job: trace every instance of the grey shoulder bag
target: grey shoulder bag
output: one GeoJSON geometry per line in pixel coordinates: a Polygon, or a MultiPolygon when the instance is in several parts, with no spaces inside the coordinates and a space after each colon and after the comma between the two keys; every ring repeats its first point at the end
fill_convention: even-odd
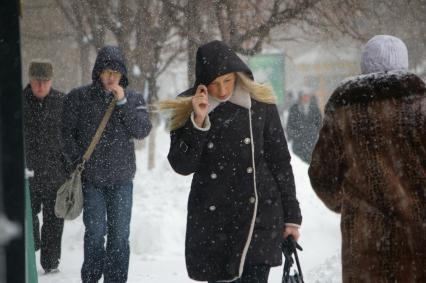
{"type": "Polygon", "coordinates": [[[72,220],[78,217],[82,211],[83,207],[83,194],[82,189],[81,174],[84,169],[84,165],[89,159],[99,141],[109,119],[116,105],[116,99],[113,98],[90,144],[82,158],[82,162],[78,164],[76,168],[70,176],[60,188],[57,192],[55,207],[55,215],[59,218],[63,218],[66,220],[72,220]]]}

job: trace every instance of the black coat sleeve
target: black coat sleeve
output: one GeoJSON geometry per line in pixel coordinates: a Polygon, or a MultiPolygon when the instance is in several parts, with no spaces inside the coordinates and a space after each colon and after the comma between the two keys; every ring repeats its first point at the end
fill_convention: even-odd
{"type": "Polygon", "coordinates": [[[195,128],[190,118],[184,126],[176,130],[171,132],[171,142],[168,159],[173,169],[178,173],[184,175],[188,175],[195,172],[199,165],[204,145],[207,139],[208,131],[202,131],[195,128]]]}
{"type": "Polygon", "coordinates": [[[316,130],[317,128],[317,132],[316,133],[318,134],[320,129],[322,125],[322,116],[320,111],[318,107],[315,107],[314,109],[313,116],[314,118],[313,123],[316,130]]]}
{"type": "Polygon", "coordinates": [[[119,113],[121,120],[129,132],[132,137],[138,139],[142,139],[146,137],[150,132],[152,127],[146,105],[142,96],[142,95],[132,92],[126,92],[126,96],[127,102],[122,105],[117,105],[116,107],[119,113]]]}
{"type": "Polygon", "coordinates": [[[64,166],[67,172],[70,173],[81,159],[83,153],[82,152],[81,146],[79,146],[77,139],[77,125],[79,117],[79,111],[80,107],[79,103],[78,90],[72,90],[65,98],[63,105],[62,117],[61,138],[62,144],[61,144],[64,157],[64,166]]]}
{"type": "Polygon", "coordinates": [[[267,105],[266,118],[264,133],[264,148],[265,158],[270,169],[277,183],[281,196],[284,212],[284,219],[285,223],[301,224],[302,218],[299,203],[296,197],[295,183],[291,165],[290,162],[291,158],[277,109],[275,105],[267,105]]]}
{"type": "Polygon", "coordinates": [[[299,119],[297,111],[297,106],[293,105],[290,109],[289,111],[287,123],[286,125],[287,135],[289,141],[293,141],[296,139],[297,139],[298,132],[300,132],[298,119],[299,119]]]}
{"type": "Polygon", "coordinates": [[[35,140],[35,135],[34,135],[32,126],[30,122],[30,116],[28,107],[27,108],[24,101],[24,111],[23,115],[24,127],[24,150],[26,167],[30,170],[34,170],[34,166],[37,162],[36,155],[34,151],[34,149],[38,147],[37,146],[35,140]]]}

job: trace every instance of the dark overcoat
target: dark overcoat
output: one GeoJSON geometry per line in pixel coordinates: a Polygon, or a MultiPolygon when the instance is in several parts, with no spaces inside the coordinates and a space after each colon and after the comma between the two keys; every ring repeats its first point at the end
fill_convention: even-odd
{"type": "Polygon", "coordinates": [[[311,159],[311,155],[317,139],[321,125],[321,114],[317,104],[313,97],[312,100],[308,107],[307,113],[304,113],[302,108],[303,106],[299,104],[294,104],[289,111],[287,125],[287,133],[288,141],[292,143],[292,151],[305,162],[309,163],[311,159]]]}
{"type": "Polygon", "coordinates": [[[350,79],[337,88],[327,103],[324,122],[318,141],[313,153],[309,174],[312,186],[317,194],[329,208],[341,214],[343,282],[426,282],[426,90],[424,82],[414,74],[403,72],[391,72],[366,75],[350,79]]]}
{"type": "Polygon", "coordinates": [[[45,183],[49,188],[53,185],[60,184],[64,182],[66,178],[66,174],[64,169],[60,135],[61,125],[61,116],[64,98],[64,94],[52,88],[47,96],[42,100],[37,99],[32,92],[30,85],[27,85],[23,92],[23,114],[26,167],[34,172],[34,176],[30,182],[35,182],[42,187],[45,183]]]}
{"type": "Polygon", "coordinates": [[[249,103],[239,105],[229,101],[221,104],[209,113],[211,129],[203,131],[195,127],[192,121],[188,120],[184,126],[171,133],[171,145],[168,158],[175,171],[186,176],[194,172],[188,204],[186,243],[186,260],[189,277],[201,281],[216,280],[232,280],[241,276],[244,264],[265,264],[273,266],[281,265],[281,244],[284,223],[301,224],[301,214],[295,192],[294,179],[290,162],[290,157],[277,109],[275,105],[262,103],[252,99],[246,93],[249,103]]]}

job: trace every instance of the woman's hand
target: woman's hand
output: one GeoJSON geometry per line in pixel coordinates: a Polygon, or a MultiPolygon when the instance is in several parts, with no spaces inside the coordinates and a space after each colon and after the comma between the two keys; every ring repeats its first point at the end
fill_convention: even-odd
{"type": "Polygon", "coordinates": [[[284,227],[283,236],[285,240],[289,235],[292,235],[295,240],[297,241],[300,236],[299,228],[291,226],[286,226],[284,227]]]}
{"type": "Polygon", "coordinates": [[[208,102],[207,87],[204,85],[199,85],[197,88],[196,92],[192,99],[192,104],[194,111],[194,120],[198,127],[202,128],[206,117],[208,113],[208,106],[209,106],[208,102]]]}

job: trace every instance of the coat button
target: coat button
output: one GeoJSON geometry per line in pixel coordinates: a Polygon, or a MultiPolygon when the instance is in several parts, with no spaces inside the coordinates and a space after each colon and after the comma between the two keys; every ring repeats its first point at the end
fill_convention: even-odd
{"type": "Polygon", "coordinates": [[[247,138],[244,139],[244,143],[246,144],[250,144],[251,140],[251,139],[247,137],[247,138]]]}
{"type": "Polygon", "coordinates": [[[253,196],[249,198],[249,202],[253,204],[254,202],[255,204],[255,199],[256,201],[255,196],[254,198],[253,196]]]}
{"type": "Polygon", "coordinates": [[[247,171],[247,173],[251,174],[253,172],[253,168],[252,167],[248,167],[246,171],[247,171]]]}
{"type": "Polygon", "coordinates": [[[217,179],[217,174],[215,173],[211,173],[211,176],[210,174],[211,179],[217,179]]]}
{"type": "Polygon", "coordinates": [[[214,144],[211,142],[210,141],[207,145],[208,148],[211,149],[213,148],[214,144]]]}
{"type": "Polygon", "coordinates": [[[216,210],[216,206],[212,205],[209,207],[210,212],[211,211],[215,211],[216,210]]]}

